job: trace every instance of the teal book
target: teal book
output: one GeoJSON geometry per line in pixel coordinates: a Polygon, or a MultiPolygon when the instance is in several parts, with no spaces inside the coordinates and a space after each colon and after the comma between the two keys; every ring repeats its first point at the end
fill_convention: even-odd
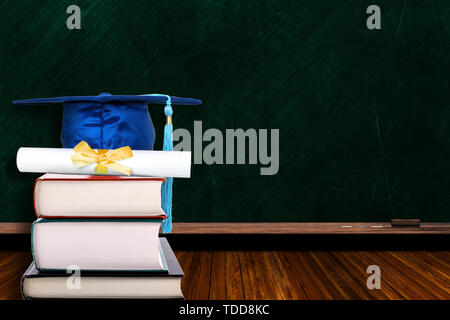
{"type": "Polygon", "coordinates": [[[32,226],[32,253],[36,269],[40,271],[64,271],[75,268],[84,271],[124,271],[147,272],[167,272],[167,266],[161,251],[158,236],[162,220],[147,219],[37,219],[32,226]]]}

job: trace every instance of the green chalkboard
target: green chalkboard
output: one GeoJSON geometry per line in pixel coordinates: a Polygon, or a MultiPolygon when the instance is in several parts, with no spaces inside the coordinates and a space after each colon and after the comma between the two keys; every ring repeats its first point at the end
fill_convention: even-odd
{"type": "MultiPolygon", "coordinates": [[[[376,1],[381,10],[381,30],[370,30],[366,27],[367,9],[374,1],[296,0],[235,1],[215,0],[156,1],[140,0],[129,1],[119,0],[85,1],[2,0],[0,4],[0,204],[0,221],[32,221],[34,217],[32,202],[33,181],[39,175],[18,173],[15,163],[16,152],[20,146],[60,147],[61,108],[56,106],[20,107],[10,104],[15,99],[69,95],[87,95],[105,92],[128,94],[156,92],[203,99],[202,107],[179,107],[175,109],[174,120],[175,127],[193,130],[194,120],[202,121],[203,130],[214,127],[223,132],[228,128],[280,129],[279,170],[277,175],[261,176],[259,164],[224,165],[193,164],[191,180],[175,180],[174,199],[174,221],[386,221],[392,218],[419,218],[425,221],[450,221],[450,103],[449,98],[450,44],[450,1],[376,1]],[[66,27],[67,7],[76,3],[81,9],[81,30],[70,30],[66,27]]],[[[151,106],[150,111],[159,135],[156,147],[160,149],[164,122],[162,106],[151,106]]]]}

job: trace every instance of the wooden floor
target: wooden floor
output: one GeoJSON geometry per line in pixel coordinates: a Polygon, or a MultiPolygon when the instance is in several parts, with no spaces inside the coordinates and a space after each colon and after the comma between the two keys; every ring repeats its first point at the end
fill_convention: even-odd
{"type": "MultiPolygon", "coordinates": [[[[186,299],[349,299],[450,299],[450,251],[271,251],[177,251],[176,254],[185,273],[182,286],[186,299]],[[369,290],[366,285],[368,275],[365,271],[369,265],[378,265],[381,269],[381,289],[369,290]]],[[[25,271],[32,259],[30,253],[25,251],[1,251],[0,256],[0,299],[21,299],[19,286],[21,274],[25,271]]]]}

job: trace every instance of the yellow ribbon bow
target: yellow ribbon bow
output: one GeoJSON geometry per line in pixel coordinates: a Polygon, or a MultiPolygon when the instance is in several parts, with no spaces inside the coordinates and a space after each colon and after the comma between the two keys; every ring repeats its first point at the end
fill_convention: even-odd
{"type": "Polygon", "coordinates": [[[125,174],[129,176],[131,173],[131,169],[114,161],[118,161],[133,157],[132,149],[128,146],[112,150],[106,149],[99,149],[96,151],[91,148],[85,141],[81,141],[73,149],[75,153],[71,155],[72,164],[79,168],[89,165],[93,163],[97,163],[94,172],[96,174],[108,174],[108,168],[121,173],[125,174]]]}

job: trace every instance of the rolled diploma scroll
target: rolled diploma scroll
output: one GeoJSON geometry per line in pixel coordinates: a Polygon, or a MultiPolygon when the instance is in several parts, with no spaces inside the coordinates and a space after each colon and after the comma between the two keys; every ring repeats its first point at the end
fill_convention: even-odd
{"type": "MultiPolygon", "coordinates": [[[[133,157],[117,162],[124,165],[132,170],[131,175],[138,176],[152,176],[165,177],[190,178],[191,156],[191,152],[187,151],[159,151],[133,150],[133,157]]],[[[81,168],[75,167],[71,160],[71,155],[75,153],[73,149],[63,148],[35,148],[23,147],[18,150],[16,161],[19,172],[48,173],[73,174],[87,174],[92,175],[97,164],[94,163],[81,168]]],[[[109,168],[108,168],[109,175],[124,175],[109,168]]]]}

